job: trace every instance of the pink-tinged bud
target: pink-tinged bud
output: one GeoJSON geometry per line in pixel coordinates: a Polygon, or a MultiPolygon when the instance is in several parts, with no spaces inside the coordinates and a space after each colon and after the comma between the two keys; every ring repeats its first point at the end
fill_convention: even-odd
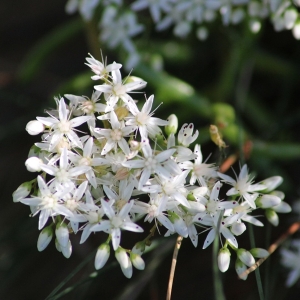
{"type": "Polygon", "coordinates": [[[41,166],[43,163],[43,162],[40,158],[36,157],[32,157],[28,158],[25,162],[25,165],[28,171],[31,172],[40,172],[41,170],[41,166]]]}
{"type": "Polygon", "coordinates": [[[44,250],[49,244],[52,239],[53,235],[53,233],[52,226],[47,226],[40,232],[37,243],[37,248],[40,252],[44,250]]]}
{"type": "Polygon", "coordinates": [[[266,250],[262,248],[254,248],[250,250],[250,252],[254,257],[259,258],[264,258],[270,255],[270,253],[266,250]]]}
{"type": "Polygon", "coordinates": [[[106,243],[102,243],[98,248],[95,258],[95,263],[94,261],[95,269],[97,270],[101,269],[106,263],[110,255],[110,247],[106,243]]]}
{"type": "Polygon", "coordinates": [[[226,272],[228,270],[230,262],[230,258],[231,254],[229,250],[226,248],[221,248],[218,255],[218,266],[220,271],[222,272],[226,272]]]}
{"type": "Polygon", "coordinates": [[[125,277],[130,278],[132,277],[132,265],[130,260],[126,252],[123,248],[119,247],[115,252],[115,256],[120,265],[122,271],[125,276],[125,277]]]}
{"type": "Polygon", "coordinates": [[[270,208],[279,204],[280,204],[281,200],[280,198],[274,195],[270,195],[266,194],[268,195],[263,195],[263,196],[258,198],[256,201],[256,205],[261,208],[265,209],[266,208],[270,208]]]}
{"type": "Polygon", "coordinates": [[[244,249],[241,248],[237,250],[237,255],[240,261],[241,261],[246,265],[249,267],[250,267],[255,264],[255,260],[251,253],[248,251],[244,249]]]}
{"type": "Polygon", "coordinates": [[[69,239],[69,231],[66,223],[62,222],[63,223],[59,222],[56,227],[55,233],[56,237],[57,240],[61,247],[61,248],[66,247],[67,247],[69,239]]]}
{"type": "Polygon", "coordinates": [[[131,252],[130,257],[130,259],[134,267],[139,270],[144,270],[145,266],[145,263],[141,256],[135,253],[131,252]]]}
{"type": "Polygon", "coordinates": [[[265,214],[266,217],[270,223],[274,226],[278,226],[279,222],[279,218],[276,212],[272,209],[266,209],[265,214]]]}
{"type": "Polygon", "coordinates": [[[37,135],[44,131],[45,127],[41,122],[37,120],[33,120],[33,121],[28,122],[26,126],[26,131],[31,135],[37,135]]]}
{"type": "Polygon", "coordinates": [[[29,195],[32,188],[32,183],[30,182],[26,182],[22,184],[17,188],[18,189],[14,191],[12,195],[13,199],[13,202],[18,202],[23,199],[27,197],[29,195]]]}
{"type": "Polygon", "coordinates": [[[235,268],[238,275],[240,279],[245,280],[246,280],[248,276],[245,272],[247,269],[246,265],[241,261],[242,260],[237,259],[235,264],[235,268]]]}

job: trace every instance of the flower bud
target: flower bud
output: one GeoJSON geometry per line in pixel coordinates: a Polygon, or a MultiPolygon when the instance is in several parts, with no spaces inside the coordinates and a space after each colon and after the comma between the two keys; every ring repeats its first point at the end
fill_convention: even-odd
{"type": "Polygon", "coordinates": [[[248,275],[244,273],[247,269],[246,265],[241,261],[242,260],[237,259],[235,264],[235,268],[238,275],[240,279],[245,280],[247,279],[248,275]]]}
{"type": "Polygon", "coordinates": [[[293,35],[296,40],[300,40],[300,22],[298,21],[297,21],[292,30],[293,35]]]}
{"type": "Polygon", "coordinates": [[[279,222],[279,218],[277,214],[274,210],[269,208],[270,209],[266,209],[265,214],[266,217],[270,223],[274,226],[278,226],[279,222]]]}
{"type": "Polygon", "coordinates": [[[120,265],[121,269],[123,273],[127,278],[131,278],[132,276],[132,265],[130,260],[126,252],[123,248],[119,247],[115,252],[115,256],[120,265]]]}
{"type": "Polygon", "coordinates": [[[237,250],[237,255],[239,259],[240,260],[246,265],[249,267],[250,267],[255,264],[255,260],[251,253],[248,251],[244,249],[241,248],[237,250]]]}
{"type": "Polygon", "coordinates": [[[219,250],[218,259],[218,266],[220,271],[222,272],[226,272],[228,270],[230,262],[230,258],[231,254],[229,250],[226,248],[224,247],[219,250]]]}
{"type": "Polygon", "coordinates": [[[255,201],[257,206],[264,209],[267,208],[269,208],[277,205],[280,204],[281,200],[280,198],[274,195],[270,195],[266,194],[268,195],[262,195],[264,196],[260,197],[255,201]]]}
{"type": "Polygon", "coordinates": [[[109,257],[110,253],[110,247],[106,243],[102,243],[98,248],[95,258],[95,263],[94,261],[95,269],[97,270],[101,269],[106,263],[109,257]]]}
{"type": "Polygon", "coordinates": [[[292,29],[297,19],[298,15],[298,13],[296,9],[287,9],[284,14],[284,18],[285,28],[288,29],[292,29]]]}
{"type": "Polygon", "coordinates": [[[28,158],[25,162],[25,165],[28,171],[31,172],[40,172],[41,170],[41,166],[43,163],[43,162],[40,158],[36,157],[32,157],[28,158]]]}
{"type": "Polygon", "coordinates": [[[281,201],[281,203],[271,208],[276,212],[281,213],[287,213],[291,212],[292,209],[290,205],[287,203],[283,201],[281,201]]]}
{"type": "Polygon", "coordinates": [[[180,217],[175,213],[170,211],[168,212],[169,216],[169,220],[173,223],[175,231],[180,235],[186,238],[187,236],[188,238],[188,230],[186,224],[181,217],[180,217]]]}
{"type": "Polygon", "coordinates": [[[53,235],[52,225],[51,227],[51,225],[46,227],[40,232],[37,243],[37,248],[40,252],[44,250],[49,244],[52,239],[53,235]]]}
{"type": "Polygon", "coordinates": [[[130,257],[130,259],[134,267],[139,270],[144,270],[145,266],[145,263],[141,256],[135,253],[131,252],[130,257]]]}
{"type": "Polygon", "coordinates": [[[69,239],[69,231],[66,223],[62,222],[59,222],[56,227],[55,234],[58,242],[61,246],[62,247],[67,247],[69,239]]]}
{"type": "Polygon", "coordinates": [[[283,182],[283,178],[280,176],[273,176],[266,179],[259,183],[266,186],[266,189],[262,191],[265,193],[272,191],[276,188],[283,182]]]}
{"type": "Polygon", "coordinates": [[[145,242],[143,241],[139,241],[141,242],[137,242],[132,249],[132,253],[138,254],[141,255],[144,253],[146,246],[145,242]]]}
{"type": "Polygon", "coordinates": [[[170,135],[171,133],[176,134],[176,133],[178,129],[178,119],[176,115],[175,114],[171,114],[168,118],[167,121],[168,119],[169,124],[165,126],[165,131],[167,135],[170,135]]]}
{"type": "Polygon", "coordinates": [[[29,195],[32,188],[32,183],[30,182],[26,182],[22,184],[17,188],[18,189],[14,191],[12,195],[13,199],[13,202],[18,202],[24,198],[25,198],[29,195]]]}
{"type": "Polygon", "coordinates": [[[33,121],[28,122],[26,126],[26,131],[31,135],[37,135],[44,131],[45,127],[44,124],[37,120],[33,120],[33,121]]]}
{"type": "Polygon", "coordinates": [[[65,258],[69,258],[71,256],[72,252],[72,247],[71,242],[69,239],[66,247],[61,247],[61,251],[65,258]]]}
{"type": "Polygon", "coordinates": [[[231,232],[236,236],[238,236],[242,234],[246,229],[246,227],[244,223],[242,222],[235,222],[231,227],[231,232]]]}
{"type": "Polygon", "coordinates": [[[259,258],[264,258],[270,255],[270,253],[266,250],[262,248],[254,248],[250,250],[250,252],[254,257],[259,258]]]}

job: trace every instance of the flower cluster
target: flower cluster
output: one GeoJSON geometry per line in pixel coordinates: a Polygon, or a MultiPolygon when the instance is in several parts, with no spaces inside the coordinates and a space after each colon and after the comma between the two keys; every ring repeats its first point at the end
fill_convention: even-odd
{"type": "Polygon", "coordinates": [[[249,29],[254,33],[260,32],[263,20],[269,18],[273,25],[275,31],[291,30],[296,39],[300,39],[300,20],[299,13],[297,9],[300,5],[300,0],[271,0],[267,1],[247,0],[154,0],[136,0],[129,6],[121,0],[108,0],[104,1],[96,0],[69,0],[66,7],[67,13],[74,13],[77,9],[86,21],[92,18],[96,8],[100,6],[102,13],[99,23],[99,28],[101,28],[101,40],[106,43],[109,47],[113,48],[120,46],[128,55],[127,65],[129,69],[138,63],[140,57],[132,38],[141,33],[145,28],[145,24],[139,23],[138,13],[143,10],[148,9],[157,31],[165,30],[172,26],[174,35],[181,38],[185,37],[195,29],[196,37],[201,40],[205,40],[209,34],[208,25],[220,18],[224,26],[240,24],[243,21],[248,23],[249,29]]]}
{"type": "Polygon", "coordinates": [[[132,93],[145,87],[146,82],[136,77],[128,77],[123,81],[120,70],[122,64],[114,63],[107,65],[90,56],[86,63],[94,73],[92,80],[97,81],[91,98],[69,94],[55,99],[57,108],[47,111],[49,117],[38,117],[27,124],[26,129],[30,135],[42,134],[42,140],[33,146],[25,163],[28,171],[40,173],[33,181],[23,183],[13,194],[13,200],[30,206],[32,216],[39,216],[38,228],[41,232],[38,239],[37,246],[39,251],[45,250],[54,235],[57,250],[68,258],[72,254],[71,234],[81,234],[80,243],[84,243],[92,233],[103,232],[108,238],[100,244],[95,259],[95,269],[101,269],[110,257],[110,243],[125,276],[132,277],[132,265],[139,269],[143,269],[145,265],[141,256],[151,241],[152,235],[143,238],[142,218],[145,222],[154,223],[153,228],[166,236],[177,234],[189,239],[197,248],[199,232],[208,232],[202,248],[207,248],[220,233],[222,244],[219,256],[219,267],[222,272],[228,270],[230,259],[230,250],[237,253],[236,269],[240,275],[246,267],[252,265],[255,261],[253,257],[262,257],[268,255],[268,251],[258,248],[248,251],[239,247],[236,237],[242,234],[246,229],[245,221],[258,226],[264,226],[262,222],[252,215],[253,210],[264,209],[268,219],[274,226],[278,224],[277,212],[290,212],[290,206],[283,201],[284,193],[274,190],[282,181],[281,177],[275,176],[256,184],[248,173],[247,164],[242,167],[239,175],[234,179],[227,175],[219,173],[216,165],[203,160],[200,144],[195,144],[193,152],[190,147],[197,139],[198,133],[193,124],[184,124],[177,133],[178,122],[176,116],[172,115],[166,121],[154,116],[153,105],[154,95],[150,96],[140,108],[132,93]],[[123,230],[139,233],[142,238],[132,249],[125,249],[121,246],[123,230]],[[225,201],[221,200],[219,195],[222,185],[228,186],[225,201]],[[165,135],[162,130],[161,126],[165,126],[165,135]]]}

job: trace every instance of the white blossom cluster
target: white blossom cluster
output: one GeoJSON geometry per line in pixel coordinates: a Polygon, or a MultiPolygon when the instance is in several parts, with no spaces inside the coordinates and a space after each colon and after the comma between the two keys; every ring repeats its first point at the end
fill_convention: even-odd
{"type": "Polygon", "coordinates": [[[72,233],[81,235],[80,243],[84,243],[92,233],[103,232],[107,237],[98,248],[95,260],[95,269],[103,268],[109,257],[111,246],[125,276],[132,277],[132,265],[139,269],[143,269],[145,265],[141,256],[151,241],[153,235],[143,236],[142,220],[153,224],[153,228],[166,236],[177,234],[189,239],[197,247],[199,233],[208,232],[202,248],[207,248],[219,235],[222,245],[219,256],[219,267],[222,272],[228,270],[230,259],[230,250],[237,253],[236,271],[240,274],[255,262],[254,258],[268,255],[268,251],[258,248],[248,251],[239,247],[236,237],[242,234],[246,229],[245,221],[258,226],[264,226],[262,222],[252,215],[253,210],[264,209],[267,218],[274,226],[278,225],[278,213],[290,212],[290,206],[283,201],[284,193],[274,190],[283,180],[278,176],[269,178],[259,183],[254,183],[245,164],[236,179],[218,172],[217,165],[203,161],[200,145],[196,144],[193,152],[189,147],[197,140],[198,132],[192,124],[184,124],[177,134],[177,118],[172,114],[167,121],[155,117],[152,109],[154,96],[150,96],[139,109],[132,93],[146,86],[146,82],[136,77],[128,77],[123,81],[120,70],[122,64],[114,63],[107,65],[90,56],[86,63],[94,73],[91,79],[97,82],[91,97],[67,94],[60,98],[56,98],[56,109],[47,111],[48,117],[38,117],[27,124],[26,129],[30,135],[42,134],[42,141],[34,144],[25,163],[28,171],[40,174],[31,181],[23,183],[13,194],[13,200],[30,206],[32,216],[39,216],[38,228],[41,232],[38,239],[37,246],[39,251],[44,250],[55,235],[55,246],[66,258],[70,257],[72,250],[70,237],[72,233]],[[124,249],[121,245],[121,238],[123,230],[139,233],[141,240],[131,249],[124,249]],[[223,185],[227,186],[226,201],[219,199],[220,190],[223,185]],[[162,130],[161,126],[165,127],[165,135],[162,130]]]}
{"type": "Polygon", "coordinates": [[[99,20],[100,40],[112,48],[119,46],[128,54],[127,67],[130,69],[138,63],[140,56],[132,38],[144,31],[149,22],[143,22],[146,18],[143,10],[148,9],[153,22],[157,31],[162,31],[172,27],[174,35],[181,38],[185,37],[193,31],[195,31],[196,37],[201,40],[205,40],[209,34],[208,29],[208,24],[217,21],[220,17],[224,26],[240,24],[243,21],[247,23],[250,30],[254,33],[259,32],[263,21],[268,18],[272,23],[276,31],[291,30],[296,39],[300,39],[300,19],[298,9],[300,5],[300,0],[185,0],[137,0],[130,3],[120,0],[69,0],[66,6],[66,11],[71,14],[78,10],[83,18],[88,21],[93,17],[97,8],[102,12],[99,20]]]}

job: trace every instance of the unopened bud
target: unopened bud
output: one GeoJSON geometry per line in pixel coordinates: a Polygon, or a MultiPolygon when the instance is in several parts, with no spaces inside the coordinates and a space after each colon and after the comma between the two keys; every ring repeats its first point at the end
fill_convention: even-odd
{"type": "Polygon", "coordinates": [[[41,170],[41,166],[43,163],[43,162],[40,158],[36,157],[32,157],[28,158],[25,162],[25,165],[28,171],[31,172],[40,172],[41,170]]]}
{"type": "Polygon", "coordinates": [[[131,252],[130,257],[130,259],[134,267],[139,270],[144,270],[145,266],[145,263],[141,256],[135,253],[131,252]]]}
{"type": "Polygon", "coordinates": [[[62,248],[63,247],[67,247],[67,246],[69,239],[69,231],[66,223],[62,222],[62,223],[59,222],[56,227],[55,233],[58,241],[62,248]]]}
{"type": "Polygon", "coordinates": [[[44,131],[45,127],[44,124],[37,120],[33,120],[33,121],[28,122],[26,126],[26,131],[31,135],[37,135],[44,131]]]}
{"type": "Polygon", "coordinates": [[[237,250],[237,255],[240,260],[246,265],[249,267],[250,267],[255,264],[255,260],[254,258],[250,252],[244,249],[241,248],[237,250]]]}
{"type": "Polygon", "coordinates": [[[274,226],[278,226],[279,222],[279,218],[277,214],[274,210],[269,208],[270,209],[266,209],[265,214],[266,217],[270,223],[274,226]]]}
{"type": "Polygon", "coordinates": [[[167,135],[170,135],[171,133],[176,134],[176,133],[178,129],[178,119],[176,115],[175,114],[171,114],[168,118],[167,120],[169,123],[169,124],[165,126],[165,131],[167,135]]]}
{"type": "Polygon", "coordinates": [[[32,182],[26,182],[22,184],[17,188],[18,189],[14,191],[12,195],[13,199],[13,202],[18,202],[22,199],[27,197],[29,195],[32,188],[32,182]]]}
{"type": "Polygon", "coordinates": [[[220,271],[222,272],[226,272],[228,270],[230,262],[230,258],[231,254],[229,250],[228,249],[224,247],[225,248],[221,248],[218,255],[218,266],[220,271]]]}
{"type": "Polygon", "coordinates": [[[242,260],[237,259],[235,264],[235,268],[238,275],[240,279],[245,280],[246,280],[248,276],[245,272],[247,269],[246,265],[241,261],[242,260]]]}
{"type": "Polygon", "coordinates": [[[53,235],[53,233],[52,226],[47,226],[40,232],[37,243],[37,248],[40,252],[44,250],[49,244],[52,239],[53,235]]]}
{"type": "Polygon", "coordinates": [[[110,253],[110,247],[106,243],[102,243],[98,248],[95,258],[95,263],[94,261],[95,269],[97,270],[101,269],[106,263],[109,257],[110,253]]]}
{"type": "Polygon", "coordinates": [[[266,250],[262,248],[254,248],[250,250],[250,252],[254,257],[259,258],[264,258],[270,255],[270,253],[266,250]]]}

